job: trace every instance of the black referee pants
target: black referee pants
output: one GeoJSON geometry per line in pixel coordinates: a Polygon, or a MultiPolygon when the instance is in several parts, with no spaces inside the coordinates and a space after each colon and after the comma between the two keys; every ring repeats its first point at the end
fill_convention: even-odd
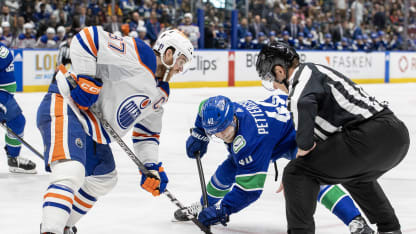
{"type": "Polygon", "coordinates": [[[344,127],[343,131],[335,134],[322,142],[318,142],[316,148],[307,155],[291,161],[286,167],[283,174],[283,181],[286,204],[286,211],[288,226],[288,233],[315,233],[315,226],[313,218],[316,207],[316,202],[320,184],[342,184],[361,208],[371,223],[376,223],[379,231],[391,231],[400,229],[400,224],[390,203],[376,179],[397,165],[404,157],[408,151],[410,140],[407,128],[390,110],[386,109],[365,121],[344,127]]]}

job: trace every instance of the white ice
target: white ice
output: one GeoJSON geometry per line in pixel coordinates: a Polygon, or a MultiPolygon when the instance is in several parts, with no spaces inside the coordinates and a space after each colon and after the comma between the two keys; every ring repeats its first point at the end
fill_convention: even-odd
{"type": "MultiPolygon", "coordinates": [[[[177,207],[164,196],[155,198],[140,188],[139,183],[140,177],[136,166],[117,144],[113,143],[113,147],[119,178],[117,186],[107,195],[99,199],[95,206],[77,225],[80,234],[133,233],[179,233],[183,234],[202,233],[193,223],[171,223],[172,216],[177,207]]],[[[269,94],[261,87],[248,87],[244,88],[219,88],[173,89],[166,109],[160,147],[160,159],[164,165],[170,180],[168,188],[185,206],[200,198],[200,185],[195,161],[187,158],[185,154],[185,141],[193,124],[199,102],[207,97],[220,94],[229,96],[233,100],[251,99],[258,100],[265,98],[269,94]]],[[[41,219],[42,196],[48,184],[48,175],[43,168],[43,162],[23,146],[22,155],[38,163],[38,175],[16,175],[8,172],[6,156],[2,152],[0,159],[0,234],[16,234],[39,233],[39,226],[41,219]]],[[[285,233],[286,225],[284,202],[284,195],[274,193],[281,182],[274,182],[274,169],[270,167],[264,191],[259,200],[241,212],[233,215],[227,227],[219,225],[212,228],[212,233],[285,233]]],[[[408,154],[402,163],[379,179],[401,221],[403,233],[416,233],[416,148],[413,141],[408,154]]],[[[381,100],[387,100],[394,111],[408,126],[412,141],[416,140],[416,83],[408,84],[389,84],[363,85],[366,91],[381,100]]],[[[27,120],[24,139],[40,151],[42,147],[42,140],[36,126],[36,116],[37,108],[44,93],[17,93],[16,97],[23,110],[27,120]]],[[[319,204],[315,215],[316,233],[329,234],[350,233],[345,225],[321,205],[319,204]]],[[[226,150],[221,143],[211,143],[207,153],[202,160],[206,182],[210,178],[216,167],[226,156],[226,150]]],[[[282,159],[278,161],[280,175],[287,162],[282,159]]],[[[131,146],[129,136],[123,139],[131,146]]],[[[4,147],[4,140],[0,140],[0,147],[4,147]]]]}

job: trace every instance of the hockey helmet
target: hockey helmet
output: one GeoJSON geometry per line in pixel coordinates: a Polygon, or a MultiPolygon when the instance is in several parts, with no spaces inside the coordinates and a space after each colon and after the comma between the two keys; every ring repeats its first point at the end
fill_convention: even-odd
{"type": "Polygon", "coordinates": [[[295,50],[288,44],[282,41],[277,42],[271,42],[264,46],[261,50],[258,56],[256,63],[256,70],[261,79],[267,81],[275,81],[275,77],[273,69],[277,65],[282,66],[285,70],[287,75],[289,67],[291,66],[295,58],[299,59],[299,56],[295,50]]]}
{"type": "Polygon", "coordinates": [[[194,48],[192,44],[188,38],[181,32],[175,29],[171,29],[173,30],[168,30],[162,33],[158,38],[153,46],[153,50],[157,51],[160,55],[162,64],[170,70],[175,64],[177,59],[183,54],[186,58],[186,63],[188,63],[192,60],[193,56],[194,48]],[[164,61],[163,57],[165,53],[168,48],[172,48],[175,50],[173,56],[173,62],[171,65],[167,65],[164,61]]]}
{"type": "Polygon", "coordinates": [[[233,122],[234,112],[234,107],[232,101],[227,97],[219,95],[219,96],[210,97],[203,103],[200,111],[200,115],[202,122],[202,126],[205,130],[207,134],[212,135],[225,130],[233,122]]]}

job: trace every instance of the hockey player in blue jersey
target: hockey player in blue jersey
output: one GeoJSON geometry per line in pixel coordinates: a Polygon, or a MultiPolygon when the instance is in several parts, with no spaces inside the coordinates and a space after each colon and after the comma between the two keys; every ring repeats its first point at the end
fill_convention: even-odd
{"type": "MultiPolygon", "coordinates": [[[[25,124],[25,118],[22,113],[22,111],[14,98],[13,94],[16,90],[16,80],[14,74],[13,56],[11,52],[4,44],[0,43],[0,120],[2,124],[6,124],[13,132],[22,137],[23,135],[25,124]]],[[[6,134],[5,139],[6,144],[5,149],[8,159],[9,171],[16,173],[36,173],[36,164],[30,160],[19,156],[21,149],[21,143],[17,138],[10,134],[6,134]]]]}
{"type": "MultiPolygon", "coordinates": [[[[297,149],[295,138],[296,134],[288,111],[285,104],[288,95],[274,95],[263,101],[252,101],[232,102],[229,98],[222,96],[211,97],[201,103],[194,127],[186,143],[187,155],[193,159],[198,151],[202,157],[206,152],[210,136],[215,136],[223,140],[226,145],[229,155],[217,169],[207,186],[208,208],[202,209],[202,199],[188,207],[176,211],[174,215],[178,221],[187,221],[186,214],[198,215],[198,219],[206,226],[214,225],[220,223],[224,225],[229,221],[229,216],[240,211],[258,199],[263,191],[269,163],[284,158],[291,160],[296,157],[297,149]]],[[[373,233],[371,229],[365,222],[352,200],[344,191],[334,184],[333,186],[322,186],[318,200],[342,220],[345,224],[349,225],[351,233],[373,233]]]]}

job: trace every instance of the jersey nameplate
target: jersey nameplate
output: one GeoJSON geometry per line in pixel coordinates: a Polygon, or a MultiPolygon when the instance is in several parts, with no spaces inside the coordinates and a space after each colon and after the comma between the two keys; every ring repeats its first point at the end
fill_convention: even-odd
{"type": "Polygon", "coordinates": [[[0,49],[0,58],[1,58],[5,59],[8,55],[9,54],[9,50],[4,46],[1,46],[0,49]]]}
{"type": "Polygon", "coordinates": [[[242,135],[237,135],[239,136],[236,136],[233,142],[233,151],[236,155],[246,144],[246,141],[242,135]]]}

